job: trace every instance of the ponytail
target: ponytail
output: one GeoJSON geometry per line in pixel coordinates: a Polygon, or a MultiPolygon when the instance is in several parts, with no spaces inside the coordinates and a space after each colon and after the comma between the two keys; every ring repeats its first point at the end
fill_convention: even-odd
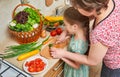
{"type": "Polygon", "coordinates": [[[89,21],[86,21],[85,24],[86,31],[85,29],[86,33],[85,31],[86,35],[86,38],[88,42],[88,48],[85,54],[86,55],[88,55],[90,47],[90,40],[89,36],[90,34],[89,21]]]}

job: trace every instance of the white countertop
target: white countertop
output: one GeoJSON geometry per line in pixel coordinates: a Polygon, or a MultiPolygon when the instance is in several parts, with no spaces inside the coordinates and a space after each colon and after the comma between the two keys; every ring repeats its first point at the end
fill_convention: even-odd
{"type": "MultiPolygon", "coordinates": [[[[47,69],[43,72],[35,75],[31,75],[34,77],[43,77],[49,70],[50,69],[60,60],[58,59],[47,59],[48,61],[48,68],[45,68],[47,69]]],[[[6,59],[5,60],[14,65],[20,69],[24,71],[22,66],[25,60],[22,61],[18,61],[17,58],[18,57],[15,57],[6,59]]],[[[4,49],[6,46],[14,45],[17,45],[18,43],[11,39],[7,41],[10,41],[8,42],[4,45],[4,49]]],[[[42,41],[44,39],[41,38],[37,41],[42,41]]],[[[44,47],[43,45],[42,49],[44,47]]]]}

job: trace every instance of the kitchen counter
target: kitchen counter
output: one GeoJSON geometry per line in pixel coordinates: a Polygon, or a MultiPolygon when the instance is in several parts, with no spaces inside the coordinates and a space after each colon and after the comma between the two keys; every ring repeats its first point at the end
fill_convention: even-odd
{"type": "MultiPolygon", "coordinates": [[[[48,68],[46,68],[44,72],[34,75],[31,76],[35,77],[44,77],[44,76],[49,70],[50,69],[60,60],[58,59],[47,59],[48,61],[48,68]]],[[[24,71],[22,67],[23,64],[25,60],[21,61],[17,61],[17,58],[16,60],[17,57],[13,57],[15,58],[10,58],[5,60],[16,66],[22,70],[24,71]]]]}
{"type": "MultiPolygon", "coordinates": [[[[48,61],[48,66],[45,70],[44,72],[34,75],[31,76],[35,77],[44,77],[44,76],[56,63],[60,60],[58,59],[47,59],[48,61]]],[[[19,61],[18,62],[17,57],[13,57],[15,58],[4,59],[7,61],[20,69],[24,71],[22,66],[25,60],[19,61]]],[[[14,41],[14,40],[10,39],[9,42],[8,41],[6,46],[12,45],[16,45],[19,44],[14,41]]],[[[44,40],[40,38],[38,41],[41,41],[44,40]]],[[[44,48],[44,47],[45,46],[41,47],[44,48]]]]}
{"type": "MultiPolygon", "coordinates": [[[[58,59],[47,59],[48,61],[48,68],[42,73],[35,75],[31,75],[34,77],[44,77],[44,76],[56,63],[60,60],[58,59]]],[[[90,77],[94,77],[92,76],[96,77],[100,77],[101,65],[102,64],[98,65],[94,67],[90,67],[90,77]]],[[[15,58],[4,59],[7,61],[12,64],[16,66],[20,69],[24,71],[22,67],[22,65],[25,60],[21,61],[17,61],[17,58],[16,60],[17,57],[13,57],[15,58]]],[[[0,46],[1,48],[0,47],[1,51],[0,52],[2,52],[3,48],[4,50],[6,46],[15,45],[19,44],[14,41],[15,40],[10,39],[9,40],[3,41],[2,45],[0,46]]],[[[41,39],[40,38],[40,40],[41,40],[41,39]]]]}

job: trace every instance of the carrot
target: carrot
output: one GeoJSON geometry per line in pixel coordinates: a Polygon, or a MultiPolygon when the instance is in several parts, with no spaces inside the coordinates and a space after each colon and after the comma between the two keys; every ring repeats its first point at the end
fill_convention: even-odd
{"type": "Polygon", "coordinates": [[[30,52],[22,54],[19,56],[18,56],[17,60],[20,61],[22,61],[23,60],[36,54],[39,53],[39,49],[35,50],[34,50],[30,52]]]}

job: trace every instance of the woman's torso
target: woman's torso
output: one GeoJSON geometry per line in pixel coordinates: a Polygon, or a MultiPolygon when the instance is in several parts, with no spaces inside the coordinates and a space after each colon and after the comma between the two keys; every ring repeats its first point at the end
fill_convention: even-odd
{"type": "Polygon", "coordinates": [[[95,44],[94,43],[100,42],[105,45],[108,46],[108,50],[104,58],[105,65],[110,68],[113,69],[115,69],[120,68],[120,1],[118,0],[113,0],[114,4],[114,8],[113,9],[109,15],[97,24],[97,25],[94,29],[90,34],[90,37],[91,43],[95,44]]]}

